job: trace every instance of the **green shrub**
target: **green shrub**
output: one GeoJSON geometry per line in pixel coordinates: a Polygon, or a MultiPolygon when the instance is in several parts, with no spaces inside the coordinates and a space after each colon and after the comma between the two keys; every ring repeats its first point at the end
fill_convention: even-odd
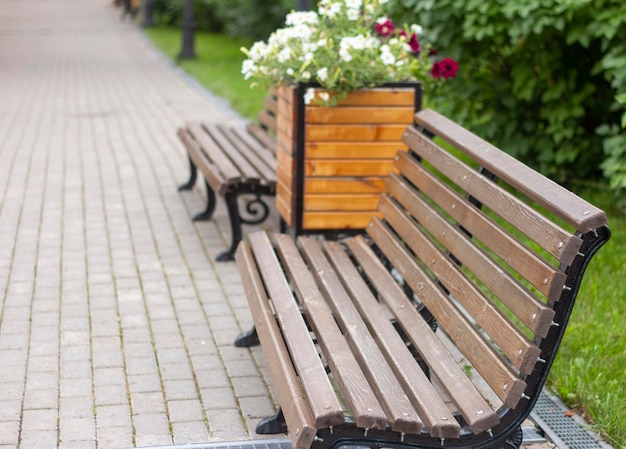
{"type": "Polygon", "coordinates": [[[501,0],[497,2],[481,0],[397,0],[398,14],[418,15],[421,23],[428,32],[428,38],[437,48],[458,60],[461,68],[456,80],[429,97],[432,104],[472,128],[478,133],[545,173],[564,182],[574,178],[595,180],[603,174],[612,179],[614,187],[626,186],[625,133],[620,126],[621,106],[616,100],[617,93],[626,91],[626,2],[619,0],[501,0]]]}

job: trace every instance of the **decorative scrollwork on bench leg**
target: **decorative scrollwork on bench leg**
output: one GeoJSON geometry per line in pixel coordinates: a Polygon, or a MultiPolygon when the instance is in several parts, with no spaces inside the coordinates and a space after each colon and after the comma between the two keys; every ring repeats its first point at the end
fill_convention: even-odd
{"type": "Polygon", "coordinates": [[[178,191],[182,191],[191,190],[194,186],[196,182],[197,178],[197,169],[195,165],[190,157],[188,157],[190,169],[190,175],[189,179],[178,187],[178,191]]]}
{"type": "Polygon", "coordinates": [[[261,195],[256,195],[254,199],[246,203],[245,209],[248,215],[256,218],[248,218],[240,216],[241,223],[255,225],[262,223],[268,216],[269,214],[269,208],[266,202],[262,199],[261,195]]]}
{"type": "Polygon", "coordinates": [[[287,427],[282,410],[279,406],[278,412],[274,416],[261,420],[258,424],[255,430],[257,434],[278,434],[287,432],[287,427]]]}
{"type": "Polygon", "coordinates": [[[207,202],[205,210],[201,212],[196,214],[193,218],[194,221],[207,221],[211,219],[215,209],[216,205],[216,197],[215,193],[211,187],[205,182],[207,197],[207,202]]]}
{"type": "Polygon", "coordinates": [[[232,192],[225,195],[225,199],[228,211],[231,227],[231,245],[229,249],[219,254],[216,259],[218,261],[230,261],[234,260],[234,255],[238,245],[242,238],[242,224],[250,224],[255,225],[264,221],[269,216],[269,206],[262,200],[261,195],[256,194],[253,200],[249,201],[245,207],[246,213],[256,217],[252,218],[242,217],[239,211],[238,202],[239,192],[232,192]]]}

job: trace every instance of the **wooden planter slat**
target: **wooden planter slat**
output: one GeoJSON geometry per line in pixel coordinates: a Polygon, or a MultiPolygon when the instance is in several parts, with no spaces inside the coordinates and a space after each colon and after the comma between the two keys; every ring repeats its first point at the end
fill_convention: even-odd
{"type": "Polygon", "coordinates": [[[333,176],[384,176],[391,172],[396,172],[392,159],[380,159],[376,160],[370,159],[359,159],[321,160],[307,160],[304,169],[304,173],[306,177],[333,176]]]}
{"type": "Polygon", "coordinates": [[[376,108],[368,107],[352,107],[338,106],[336,107],[308,107],[306,114],[306,123],[311,124],[382,124],[387,123],[392,124],[402,122],[411,122],[414,112],[413,107],[385,107],[381,106],[376,108]]]}
{"type": "Polygon", "coordinates": [[[351,158],[374,159],[389,159],[394,158],[399,149],[405,149],[407,147],[396,142],[307,142],[305,145],[305,153],[308,159],[342,159],[351,158]]]}

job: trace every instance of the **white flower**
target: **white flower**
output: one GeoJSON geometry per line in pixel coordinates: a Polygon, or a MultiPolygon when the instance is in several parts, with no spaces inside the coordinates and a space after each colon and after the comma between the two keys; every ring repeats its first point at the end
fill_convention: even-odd
{"type": "Polygon", "coordinates": [[[309,71],[305,71],[301,73],[302,78],[306,81],[310,80],[311,76],[311,73],[309,71]]]}
{"type": "Polygon", "coordinates": [[[328,77],[328,68],[324,67],[320,69],[319,69],[316,74],[320,81],[325,81],[328,77]]]}
{"type": "Polygon", "coordinates": [[[315,89],[313,88],[308,88],[305,93],[303,97],[305,104],[309,104],[314,100],[315,96],[315,89]]]}
{"type": "Polygon", "coordinates": [[[329,93],[324,91],[319,93],[319,97],[322,101],[327,102],[328,102],[330,98],[330,94],[329,93]]]}
{"type": "Polygon", "coordinates": [[[422,26],[421,26],[417,24],[412,24],[410,27],[411,32],[417,34],[417,35],[421,34],[423,30],[422,26]]]}
{"type": "Polygon", "coordinates": [[[345,2],[346,6],[350,9],[360,9],[362,6],[362,0],[345,0],[345,2]]]}
{"type": "Polygon", "coordinates": [[[318,17],[316,13],[312,11],[299,11],[287,14],[285,22],[287,26],[295,26],[304,24],[313,25],[317,25],[319,22],[318,17]]]}
{"type": "Polygon", "coordinates": [[[244,79],[246,80],[250,78],[254,73],[257,69],[257,68],[254,62],[250,59],[245,59],[242,64],[242,74],[244,75],[244,79]]]}
{"type": "Polygon", "coordinates": [[[396,60],[395,56],[391,53],[390,47],[388,45],[384,45],[380,48],[381,52],[381,61],[386,65],[391,65],[395,64],[396,60]]]}
{"type": "Polygon", "coordinates": [[[294,71],[290,66],[286,71],[287,75],[292,76],[293,76],[295,72],[294,71]]]}
{"type": "Polygon", "coordinates": [[[280,63],[284,63],[290,60],[291,56],[291,51],[289,47],[285,47],[279,52],[278,56],[278,60],[280,63]]]}
{"type": "Polygon", "coordinates": [[[352,21],[356,21],[360,18],[361,12],[360,14],[360,10],[356,9],[348,9],[347,12],[348,19],[352,21]]]}

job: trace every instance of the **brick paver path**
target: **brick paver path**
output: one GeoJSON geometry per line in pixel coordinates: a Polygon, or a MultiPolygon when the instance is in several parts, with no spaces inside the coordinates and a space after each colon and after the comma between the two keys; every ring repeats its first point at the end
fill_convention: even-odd
{"type": "Polygon", "coordinates": [[[233,348],[232,340],[250,321],[234,263],[214,264],[213,257],[226,247],[229,231],[224,210],[218,208],[217,221],[194,225],[189,216],[203,209],[203,192],[177,193],[176,186],[188,177],[187,161],[174,131],[185,118],[237,119],[212,98],[196,89],[157,55],[134,25],[122,21],[109,0],[0,0],[0,299],[0,449],[95,448],[120,448],[248,438],[259,416],[274,414],[267,386],[254,359],[261,353],[233,348]]]}
{"type": "Polygon", "coordinates": [[[214,264],[213,257],[227,246],[229,229],[221,203],[213,222],[193,224],[189,216],[203,208],[202,190],[180,194],[175,187],[188,176],[185,154],[174,133],[183,119],[238,120],[217,99],[198,90],[156,53],[133,24],[123,22],[109,0],[0,0],[0,299],[0,449],[97,449],[139,447],[257,438],[252,431],[259,418],[273,414],[274,408],[260,351],[233,348],[232,339],[251,322],[234,263],[214,264]]]}

